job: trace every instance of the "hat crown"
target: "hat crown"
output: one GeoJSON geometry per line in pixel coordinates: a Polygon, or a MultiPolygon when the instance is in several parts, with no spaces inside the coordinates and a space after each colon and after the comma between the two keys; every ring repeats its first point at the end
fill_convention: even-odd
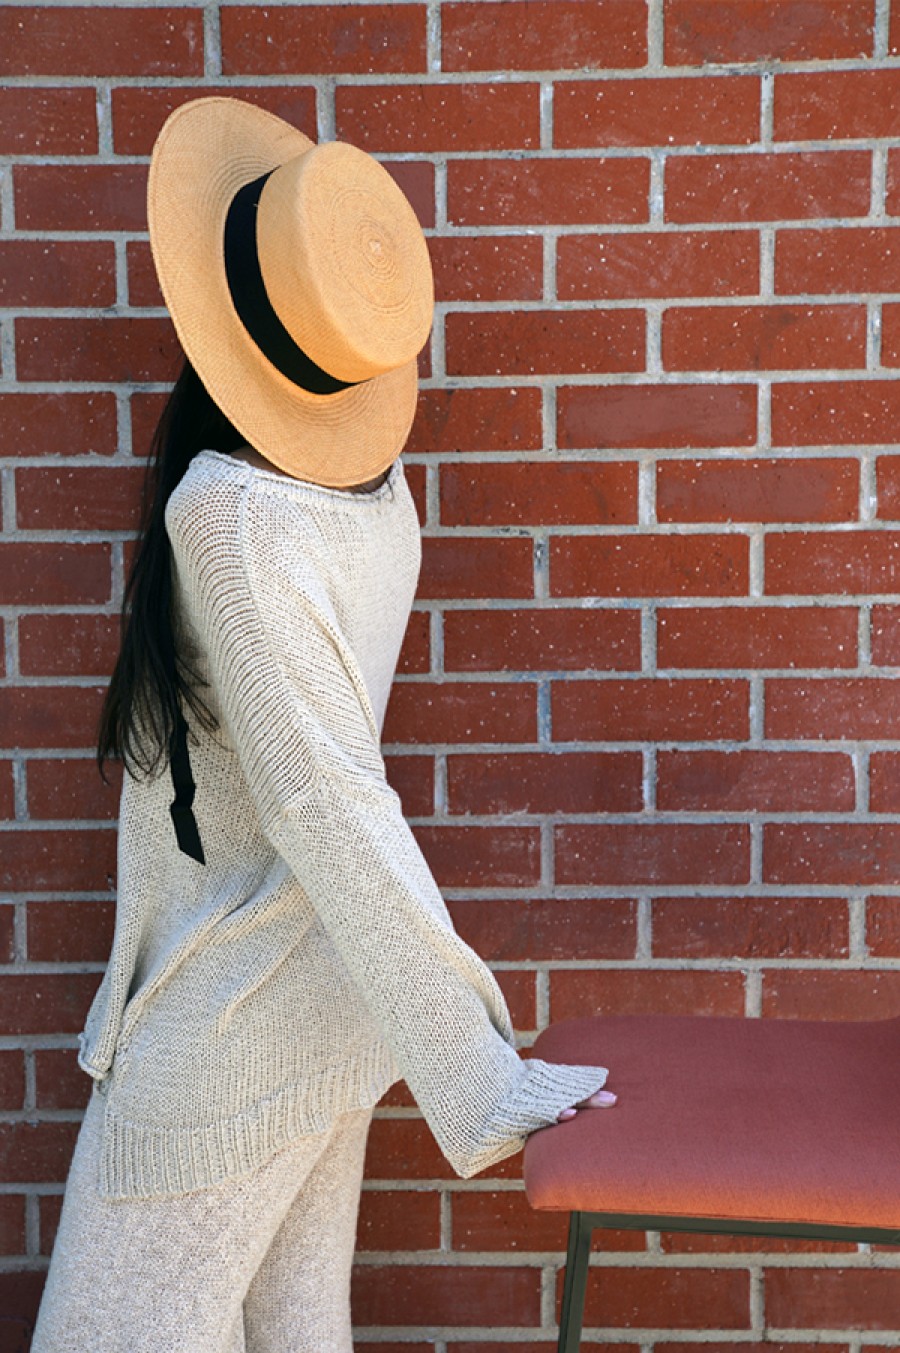
{"type": "Polygon", "coordinates": [[[321,142],[277,167],[263,186],[257,213],[256,238],[260,269],[270,304],[293,340],[314,362],[336,378],[351,382],[362,381],[399,367],[414,358],[426,343],[433,319],[434,287],[428,247],[409,201],[384,167],[369,154],[347,142],[321,142]]]}

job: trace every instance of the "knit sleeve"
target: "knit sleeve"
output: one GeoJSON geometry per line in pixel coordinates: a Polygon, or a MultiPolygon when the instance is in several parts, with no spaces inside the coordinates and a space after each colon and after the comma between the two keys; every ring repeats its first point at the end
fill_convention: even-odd
{"type": "Polygon", "coordinates": [[[400,798],[386,780],[378,733],[359,671],[332,616],[313,600],[299,577],[292,584],[289,571],[273,567],[274,554],[243,526],[240,559],[223,557],[199,579],[186,556],[179,561],[182,583],[206,650],[222,711],[267,837],[291,868],[373,1014],[441,1150],[458,1175],[467,1178],[522,1149],[529,1132],[556,1123],[558,1113],[604,1085],[607,1067],[547,1062],[518,1055],[510,1015],[500,987],[487,965],[458,935],[435,880],[402,811],[400,798]]]}

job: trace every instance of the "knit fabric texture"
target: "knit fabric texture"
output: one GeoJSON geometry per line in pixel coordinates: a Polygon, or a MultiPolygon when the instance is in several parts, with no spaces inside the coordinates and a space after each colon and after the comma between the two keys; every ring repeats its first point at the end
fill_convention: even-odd
{"type": "MultiPolygon", "coordinates": [[[[295,1353],[352,1353],[351,1278],[371,1108],[338,1115],[326,1132],[302,1136],[251,1174],[184,1195],[149,1199],[109,1199],[96,1191],[102,1145],[102,1097],[95,1093],[89,1101],[68,1172],[63,1205],[29,1353],[295,1353]]],[[[24,1348],[16,1341],[6,1349],[24,1348]]]]}
{"type": "Polygon", "coordinates": [[[528,1135],[606,1083],[608,1068],[521,1057],[503,993],[486,963],[462,940],[386,775],[380,744],[384,715],[419,576],[421,545],[418,517],[400,458],[377,490],[357,493],[292,479],[213,450],[199,452],[167,502],[165,521],[172,551],[177,652],[206,683],[199,692],[220,723],[211,733],[185,708],[204,865],[178,850],[169,810],[173,795],[168,765],[151,776],[124,775],[119,819],[117,917],[110,960],[80,1036],[79,1064],[99,1085],[105,1104],[100,1190],[109,1196],[144,1197],[185,1192],[250,1172],[299,1135],[323,1131],[341,1111],[372,1106],[403,1076],[448,1163],[465,1179],[521,1150],[528,1135]]]}

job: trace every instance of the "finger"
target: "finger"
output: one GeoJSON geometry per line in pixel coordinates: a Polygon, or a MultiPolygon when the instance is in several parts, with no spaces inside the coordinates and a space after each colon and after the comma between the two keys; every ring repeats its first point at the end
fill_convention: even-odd
{"type": "Polygon", "coordinates": [[[602,1089],[595,1092],[585,1100],[580,1102],[578,1107],[609,1107],[616,1103],[617,1097],[615,1093],[606,1089],[602,1089]]]}

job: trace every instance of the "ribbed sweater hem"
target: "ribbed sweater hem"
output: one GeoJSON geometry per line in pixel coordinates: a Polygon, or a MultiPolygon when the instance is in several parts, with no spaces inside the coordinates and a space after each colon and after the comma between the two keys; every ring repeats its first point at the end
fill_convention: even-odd
{"type": "Polygon", "coordinates": [[[250,1173],[301,1136],[325,1131],[339,1113],[362,1107],[373,1107],[399,1076],[388,1044],[381,1040],[348,1061],[327,1066],[299,1083],[284,1086],[235,1116],[200,1126],[156,1126],[127,1121],[115,1112],[115,1085],[101,1092],[106,1099],[99,1185],[102,1194],[116,1198],[146,1198],[192,1192],[250,1173]]]}

